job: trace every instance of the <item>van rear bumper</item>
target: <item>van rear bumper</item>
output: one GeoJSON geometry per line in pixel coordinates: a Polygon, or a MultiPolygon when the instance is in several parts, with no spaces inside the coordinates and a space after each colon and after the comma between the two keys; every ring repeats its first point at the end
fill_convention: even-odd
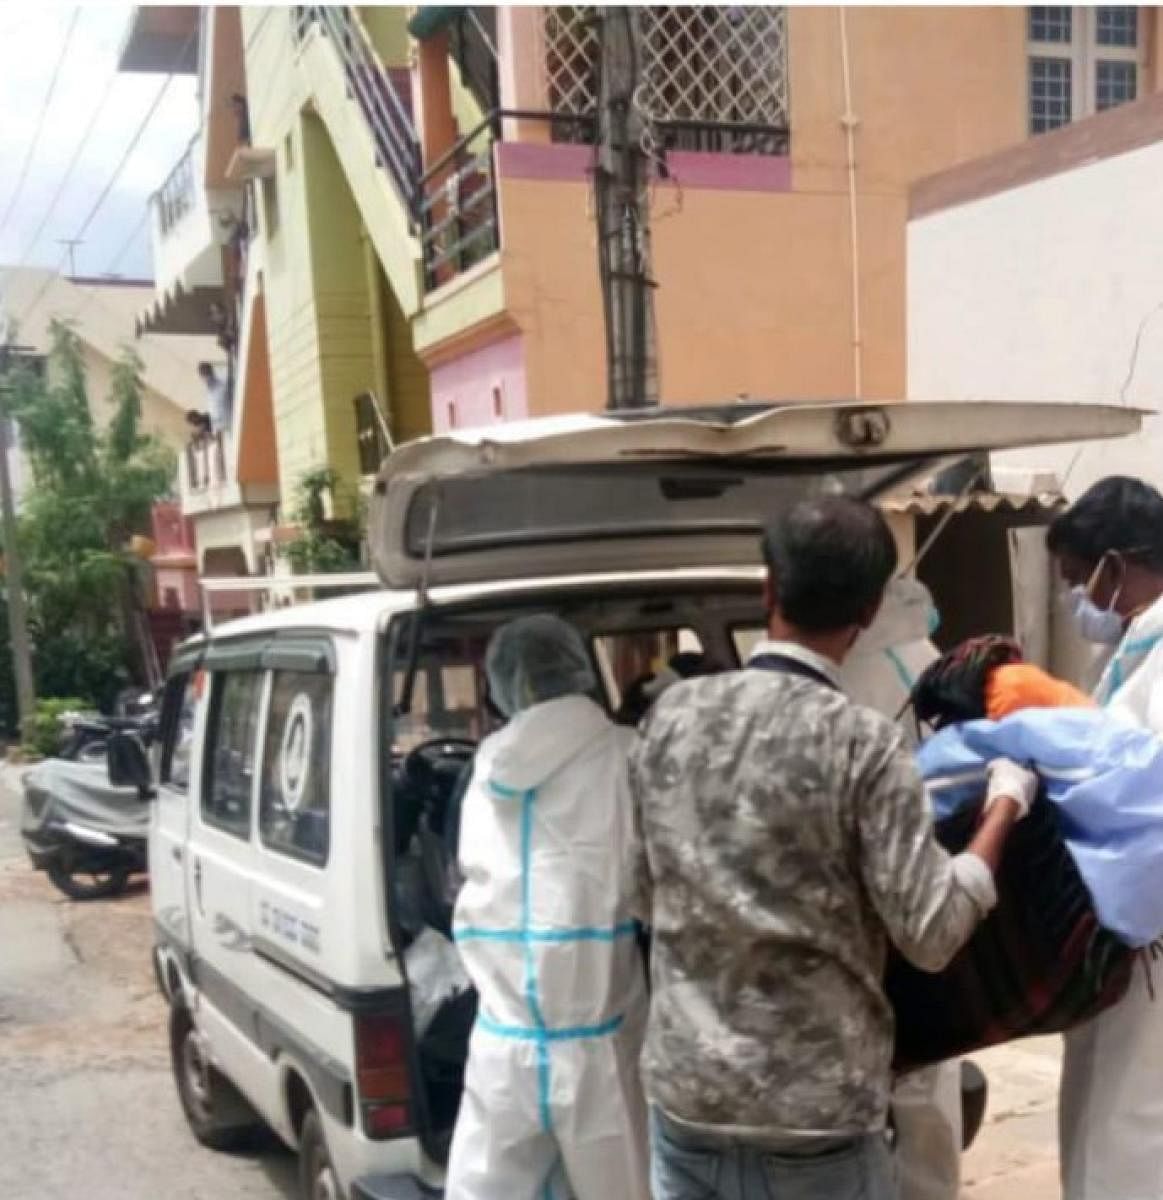
{"type": "Polygon", "coordinates": [[[352,1182],[350,1189],[351,1200],[440,1200],[444,1195],[443,1189],[436,1189],[428,1187],[411,1175],[376,1175],[360,1177],[352,1182]]]}

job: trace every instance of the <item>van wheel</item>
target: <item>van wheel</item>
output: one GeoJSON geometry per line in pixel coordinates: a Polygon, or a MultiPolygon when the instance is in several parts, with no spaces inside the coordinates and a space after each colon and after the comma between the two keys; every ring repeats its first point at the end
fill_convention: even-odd
{"type": "Polygon", "coordinates": [[[300,1132],[300,1200],[343,1200],[338,1178],[328,1152],[320,1119],[314,1109],[310,1109],[305,1116],[300,1132]]]}
{"type": "Polygon", "coordinates": [[[209,1148],[221,1151],[242,1150],[251,1144],[262,1127],[253,1110],[233,1085],[211,1065],[201,1037],[184,1005],[178,1004],[172,1007],[170,1021],[171,1061],[179,1098],[190,1128],[199,1142],[209,1148]]]}
{"type": "Polygon", "coordinates": [[[130,873],[127,867],[117,866],[87,868],[58,858],[51,861],[47,868],[47,874],[54,885],[69,898],[78,901],[87,901],[113,897],[122,894],[128,885],[130,873]]]}

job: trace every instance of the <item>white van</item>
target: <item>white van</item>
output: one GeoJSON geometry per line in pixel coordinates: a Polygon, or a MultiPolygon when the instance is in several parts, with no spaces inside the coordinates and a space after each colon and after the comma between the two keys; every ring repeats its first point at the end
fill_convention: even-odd
{"type": "Polygon", "coordinates": [[[589,638],[612,711],[620,704],[619,683],[650,668],[652,653],[697,646],[717,665],[732,667],[763,619],[757,534],[776,510],[809,493],[844,493],[873,498],[948,459],[984,449],[1117,436],[1138,430],[1140,415],[1124,409],[1068,405],[735,406],[728,409],[553,419],[423,440],[403,447],[387,459],[376,486],[371,537],[376,569],[387,590],[274,612],[232,623],[183,646],[173,658],[152,777],[138,747],[121,737],[109,752],[117,781],[148,783],[156,794],[150,848],[158,978],[171,1004],[170,1035],[178,1092],[196,1137],[210,1147],[229,1148],[264,1123],[300,1153],[303,1200],[406,1200],[440,1194],[475,1002],[471,992],[439,994],[422,1022],[414,1011],[423,988],[411,951],[427,931],[449,932],[452,901],[445,882],[455,831],[445,818],[458,778],[491,723],[481,669],[485,644],[496,626],[523,612],[552,609],[589,638]]]}

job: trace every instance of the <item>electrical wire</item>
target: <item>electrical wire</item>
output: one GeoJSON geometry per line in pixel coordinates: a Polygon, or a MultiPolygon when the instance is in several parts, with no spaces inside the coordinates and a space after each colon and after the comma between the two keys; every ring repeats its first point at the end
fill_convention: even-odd
{"type": "Polygon", "coordinates": [[[1145,315],[1140,323],[1136,333],[1126,375],[1119,394],[1119,401],[1121,405],[1126,405],[1126,396],[1133,380],[1137,368],[1142,339],[1148,325],[1151,321],[1163,308],[1163,302],[1160,302],[1145,315]]]}
{"type": "Polygon", "coordinates": [[[85,128],[53,196],[48,205],[42,218],[17,266],[22,267],[27,266],[35,247],[55,212],[82,154],[89,143],[94,130],[107,104],[119,75],[115,68],[107,81],[104,91],[85,128]]]}
{"type": "MultiPolygon", "coordinates": [[[[166,76],[138,126],[112,174],[101,191],[72,240],[77,241],[81,240],[115,186],[166,94],[175,77],[177,67],[182,63],[196,34],[190,33],[178,54],[170,71],[166,76]]],[[[67,258],[67,251],[62,256],[56,268],[47,274],[44,282],[30,303],[19,316],[18,323],[27,319],[43,299],[56,276],[62,269],[67,258]]]]}
{"type": "MultiPolygon", "coordinates": [[[[1137,370],[1142,340],[1148,325],[1163,309],[1162,301],[1148,311],[1143,317],[1137,329],[1128,363],[1127,372],[1119,392],[1119,404],[1126,406],[1127,395],[1137,370]]],[[[1060,490],[1064,491],[1082,456],[1089,449],[1093,447],[1089,444],[1083,442],[1075,451],[1059,484],[1060,490]]]]}
{"type": "Polygon", "coordinates": [[[117,272],[117,268],[133,246],[144,229],[149,219],[150,213],[147,207],[133,230],[113,258],[103,274],[107,276],[114,276],[117,272]]]}
{"type": "Polygon", "coordinates": [[[43,100],[15,187],[0,222],[0,235],[5,230],[20,198],[27,180],[36,150],[40,144],[43,125],[60,77],[62,69],[80,14],[80,6],[75,6],[48,87],[43,100]]]}
{"type": "MultiPolygon", "coordinates": [[[[121,175],[132,154],[136,149],[150,122],[160,106],[176,75],[172,71],[164,79],[154,99],[139,125],[113,173],[100,193],[74,237],[81,239],[102,207],[121,175]]],[[[192,34],[185,44],[187,48],[192,38],[192,34]]],[[[184,57],[185,47],[179,60],[184,57]]]]}

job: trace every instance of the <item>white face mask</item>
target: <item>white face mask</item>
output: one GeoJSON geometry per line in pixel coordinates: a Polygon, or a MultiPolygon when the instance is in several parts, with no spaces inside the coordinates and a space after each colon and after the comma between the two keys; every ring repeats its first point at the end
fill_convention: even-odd
{"type": "Polygon", "coordinates": [[[1101,609],[1090,599],[1087,588],[1081,585],[1071,589],[1071,596],[1073,607],[1073,618],[1082,637],[1089,642],[1106,645],[1117,645],[1123,638],[1123,622],[1121,617],[1113,608],[1101,609]]]}

